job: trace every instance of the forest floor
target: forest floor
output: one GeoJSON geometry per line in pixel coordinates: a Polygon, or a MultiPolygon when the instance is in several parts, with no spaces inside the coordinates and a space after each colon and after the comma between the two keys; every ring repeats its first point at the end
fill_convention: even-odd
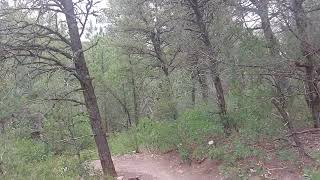
{"type": "MultiPolygon", "coordinates": [[[[139,180],[217,180],[224,179],[222,174],[218,171],[218,162],[212,161],[207,161],[200,164],[195,164],[189,165],[181,162],[178,156],[174,153],[170,153],[163,155],[158,155],[146,153],[140,153],[138,154],[134,154],[115,157],[113,158],[116,169],[119,177],[123,177],[123,180],[127,180],[128,178],[139,177],[139,180]]],[[[92,165],[95,170],[101,169],[100,161],[93,161],[92,165]]]]}
{"type": "MultiPolygon", "coordinates": [[[[119,180],[126,180],[137,177],[141,180],[233,180],[238,177],[231,175],[223,175],[219,170],[220,162],[212,160],[207,160],[198,165],[194,163],[190,165],[182,162],[177,155],[173,153],[162,155],[157,155],[151,154],[142,153],[138,154],[134,154],[121,156],[113,158],[119,178],[119,180]]],[[[303,178],[293,169],[289,168],[277,168],[281,163],[277,162],[272,163],[266,166],[275,166],[275,168],[270,168],[265,177],[251,175],[248,180],[276,179],[287,180],[299,180],[303,178]]],[[[96,170],[100,170],[101,168],[100,161],[97,160],[92,162],[91,166],[96,170]]]]}
{"type": "MultiPolygon", "coordinates": [[[[292,142],[273,142],[263,141],[253,146],[258,149],[263,149],[265,152],[263,160],[251,157],[238,161],[233,168],[221,170],[222,162],[208,159],[200,163],[195,163],[187,164],[180,159],[178,153],[174,152],[159,155],[148,153],[140,153],[117,156],[113,157],[114,163],[119,176],[121,180],[128,180],[128,178],[139,177],[139,180],[228,180],[239,179],[238,175],[239,171],[250,180],[274,179],[287,180],[299,180],[303,179],[304,171],[306,168],[312,166],[309,161],[304,161],[303,158],[296,157],[286,153],[279,156],[279,150],[288,150],[297,151],[290,144],[292,142]]],[[[319,155],[320,149],[320,132],[308,133],[299,134],[299,138],[303,143],[305,148],[309,154],[316,153],[319,155]]],[[[91,162],[90,166],[96,171],[100,171],[101,169],[100,161],[96,160],[91,162]]]]}

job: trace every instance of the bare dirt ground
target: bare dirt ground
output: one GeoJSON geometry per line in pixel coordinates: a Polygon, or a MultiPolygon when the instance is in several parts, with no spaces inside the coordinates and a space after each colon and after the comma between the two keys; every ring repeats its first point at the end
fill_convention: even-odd
{"type": "MultiPolygon", "coordinates": [[[[139,177],[139,180],[230,180],[239,179],[239,176],[232,171],[226,176],[219,171],[219,166],[221,163],[211,160],[204,160],[201,164],[193,163],[189,165],[181,161],[177,153],[173,152],[162,155],[157,155],[148,153],[134,154],[115,157],[113,158],[116,169],[121,180],[127,180],[130,178],[139,177]]],[[[238,161],[234,168],[237,169],[241,168],[243,170],[247,171],[248,179],[253,180],[271,179],[276,180],[300,180],[304,179],[302,175],[305,168],[311,165],[310,162],[302,160],[298,155],[294,159],[284,160],[280,159],[276,154],[276,149],[294,149],[290,144],[293,142],[277,142],[268,140],[270,141],[264,141],[259,144],[253,145],[258,149],[262,149],[266,152],[263,162],[255,157],[248,158],[238,161]],[[264,171],[260,174],[255,172],[260,168],[264,171]]],[[[305,133],[299,134],[300,141],[303,142],[304,147],[309,154],[316,153],[320,153],[320,132],[313,133],[305,133]]],[[[97,160],[91,162],[90,167],[97,171],[101,170],[100,162],[97,160]]]]}
{"type": "MultiPolygon", "coordinates": [[[[119,177],[123,176],[125,180],[129,179],[127,178],[139,177],[139,180],[221,180],[225,178],[219,173],[218,168],[217,162],[213,161],[207,161],[203,163],[196,165],[191,165],[183,164],[175,155],[171,154],[161,155],[161,156],[150,154],[134,154],[132,155],[127,155],[118,157],[114,157],[114,161],[119,177]]],[[[92,166],[96,170],[102,169],[99,161],[93,161],[92,166]]]]}

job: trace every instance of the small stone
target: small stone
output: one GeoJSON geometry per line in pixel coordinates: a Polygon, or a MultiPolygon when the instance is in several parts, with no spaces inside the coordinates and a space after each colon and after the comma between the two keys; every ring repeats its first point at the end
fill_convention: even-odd
{"type": "Polygon", "coordinates": [[[180,169],[176,171],[181,174],[185,172],[184,171],[180,169]]]}
{"type": "Polygon", "coordinates": [[[253,176],[248,179],[250,180],[262,180],[262,178],[258,176],[253,176]]]}
{"type": "Polygon", "coordinates": [[[124,176],[120,176],[116,178],[118,179],[116,180],[124,180],[124,176]]]}
{"type": "Polygon", "coordinates": [[[256,169],[252,169],[251,167],[250,172],[252,173],[256,173],[258,171],[256,169]]]}
{"type": "Polygon", "coordinates": [[[140,180],[140,178],[138,177],[130,177],[132,178],[128,178],[128,180],[140,180]]]}

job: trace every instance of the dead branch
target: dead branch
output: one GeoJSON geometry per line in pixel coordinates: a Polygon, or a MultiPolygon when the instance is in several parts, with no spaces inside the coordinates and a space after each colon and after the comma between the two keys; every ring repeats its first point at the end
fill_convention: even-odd
{"type": "Polygon", "coordinates": [[[288,137],[292,137],[290,136],[302,134],[309,133],[319,132],[320,130],[320,128],[316,128],[312,129],[305,130],[298,132],[294,132],[288,135],[286,136],[288,137]]]}

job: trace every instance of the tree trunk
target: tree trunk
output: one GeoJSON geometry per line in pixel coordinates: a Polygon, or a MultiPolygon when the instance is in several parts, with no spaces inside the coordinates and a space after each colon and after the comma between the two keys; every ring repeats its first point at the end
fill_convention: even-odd
{"type": "MultiPolygon", "coordinates": [[[[136,125],[138,124],[139,116],[139,108],[138,97],[136,89],[136,84],[134,72],[133,67],[133,65],[130,59],[129,59],[130,68],[131,74],[131,81],[133,97],[134,113],[134,121],[136,125]]],[[[130,56],[128,57],[130,58],[130,56]]]]}
{"type": "Polygon", "coordinates": [[[64,7],[64,13],[66,17],[69,33],[71,41],[71,46],[74,56],[74,62],[76,70],[76,75],[80,82],[83,92],[85,103],[89,116],[91,125],[98,151],[102,167],[103,173],[108,176],[117,176],[107,141],[106,136],[103,131],[101,120],[101,116],[99,110],[97,101],[89,72],[86,64],[81,42],[75,14],[75,12],[72,0],[65,0],[61,2],[64,7]]]}
{"type": "Polygon", "coordinates": [[[5,122],[0,122],[0,134],[4,134],[5,132],[5,122]]]}
{"type": "Polygon", "coordinates": [[[201,90],[202,98],[205,104],[209,103],[208,102],[209,90],[207,82],[207,78],[205,74],[205,71],[199,70],[198,71],[198,79],[200,86],[201,90]]]}
{"type": "MultiPolygon", "coordinates": [[[[216,59],[216,55],[210,39],[207,27],[203,18],[204,13],[199,4],[198,0],[188,0],[191,7],[194,13],[195,18],[195,22],[198,27],[200,34],[201,37],[203,42],[206,47],[208,55],[209,64],[208,66],[211,72],[213,78],[216,91],[217,100],[217,104],[219,108],[221,117],[224,122],[224,118],[227,113],[227,109],[225,100],[224,95],[224,90],[223,90],[221,81],[220,76],[218,70],[218,63],[216,59]]],[[[226,125],[225,128],[230,128],[229,125],[226,125]]],[[[229,124],[228,122],[225,124],[229,124]]]]}
{"type": "Polygon", "coordinates": [[[192,106],[195,106],[196,104],[196,88],[194,80],[192,80],[192,84],[191,95],[191,100],[192,106]]]}
{"type": "Polygon", "coordinates": [[[165,78],[163,82],[162,83],[160,90],[162,89],[165,94],[164,96],[160,97],[161,98],[169,98],[167,99],[169,104],[168,104],[172,110],[172,118],[175,119],[177,118],[177,108],[175,103],[173,90],[171,81],[170,80],[170,74],[168,62],[166,58],[163,53],[163,51],[161,47],[161,40],[159,30],[158,30],[155,28],[153,32],[150,33],[150,37],[153,47],[155,53],[160,65],[160,67],[162,70],[164,74],[165,78]]]}
{"type": "MultiPolygon", "coordinates": [[[[164,89],[163,89],[165,93],[164,95],[168,98],[169,102],[168,102],[169,104],[170,109],[171,107],[172,117],[175,121],[176,120],[178,115],[176,104],[174,97],[173,89],[172,84],[170,79],[169,74],[166,74],[165,78],[164,82],[165,81],[164,85],[165,85],[164,89]]],[[[163,96],[162,98],[164,98],[163,96]]]]}
{"type": "Polygon", "coordinates": [[[319,93],[318,95],[319,90],[316,85],[315,78],[315,52],[312,47],[311,41],[307,31],[308,28],[307,17],[303,7],[303,4],[304,0],[292,0],[292,8],[297,28],[300,44],[300,48],[303,55],[306,59],[305,67],[306,71],[305,75],[306,77],[307,91],[308,100],[312,115],[314,123],[314,128],[319,128],[320,124],[318,114],[320,113],[319,106],[320,108],[319,93]]]}
{"type": "Polygon", "coordinates": [[[191,59],[191,65],[190,69],[191,79],[191,101],[193,108],[196,104],[196,86],[197,78],[199,81],[199,74],[197,65],[198,63],[198,59],[196,55],[192,57],[196,57],[193,59],[191,59]],[[195,59],[197,60],[194,60],[195,59]]]}
{"type": "MultiPolygon", "coordinates": [[[[277,62],[281,62],[281,57],[279,49],[279,44],[277,39],[271,27],[271,24],[269,16],[269,10],[268,6],[269,2],[268,0],[251,0],[252,3],[256,6],[258,10],[258,14],[261,20],[261,22],[262,28],[269,52],[272,59],[277,60],[277,62]]],[[[277,99],[279,99],[282,106],[286,107],[288,103],[287,99],[288,89],[288,79],[280,75],[275,75],[274,78],[276,82],[275,83],[276,89],[277,87],[276,93],[277,99]]],[[[280,64],[276,64],[275,69],[277,69],[281,70],[282,65],[280,64]]]]}
{"type": "Polygon", "coordinates": [[[137,94],[136,89],[136,85],[135,81],[134,76],[131,77],[132,89],[133,97],[134,113],[134,121],[137,126],[139,119],[139,107],[137,94]]]}
{"type": "Polygon", "coordinates": [[[311,158],[305,151],[302,143],[300,142],[299,138],[296,133],[295,134],[294,128],[292,124],[292,119],[290,119],[289,114],[287,111],[280,102],[275,99],[272,99],[272,102],[277,109],[281,116],[288,129],[290,135],[291,133],[292,135],[293,140],[296,145],[298,149],[299,154],[303,156],[303,157],[307,157],[308,159],[312,159],[311,158]]]}
{"type": "Polygon", "coordinates": [[[125,85],[123,83],[122,87],[123,95],[124,99],[123,97],[123,106],[124,110],[127,115],[127,119],[128,117],[126,127],[128,129],[130,129],[128,128],[132,126],[132,122],[131,115],[129,109],[127,105],[127,101],[125,89],[125,85]]]}
{"type": "Polygon", "coordinates": [[[222,86],[221,80],[219,76],[215,76],[214,79],[214,83],[217,95],[216,94],[218,103],[220,110],[220,114],[222,115],[226,115],[227,113],[226,105],[224,97],[224,92],[222,86]]]}
{"type": "Polygon", "coordinates": [[[108,98],[107,97],[105,94],[103,100],[104,102],[103,103],[104,109],[103,107],[104,115],[104,120],[102,120],[102,124],[104,133],[106,134],[110,132],[111,132],[111,121],[110,123],[107,115],[108,114],[107,111],[108,111],[107,106],[107,102],[106,102],[108,98]]]}

